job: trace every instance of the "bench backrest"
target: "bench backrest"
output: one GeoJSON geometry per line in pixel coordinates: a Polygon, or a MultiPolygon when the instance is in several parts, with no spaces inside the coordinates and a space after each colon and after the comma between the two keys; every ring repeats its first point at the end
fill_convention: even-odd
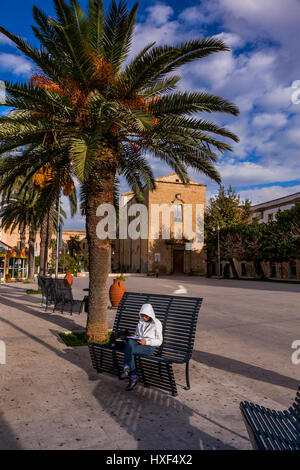
{"type": "Polygon", "coordinates": [[[127,329],[134,334],[139,318],[139,313],[141,306],[145,303],[150,303],[154,310],[156,317],[161,321],[163,328],[163,344],[156,350],[156,355],[180,361],[186,361],[191,358],[194,344],[198,315],[202,302],[203,298],[174,296],[155,294],[125,292],[117,311],[113,330],[127,329]]]}
{"type": "Polygon", "coordinates": [[[55,294],[57,298],[57,300],[62,300],[64,299],[73,300],[72,289],[70,285],[67,280],[63,278],[58,278],[60,279],[53,279],[54,284],[55,288],[55,294]]]}
{"type": "Polygon", "coordinates": [[[52,278],[48,276],[40,276],[39,274],[38,279],[38,284],[41,289],[44,296],[51,299],[54,297],[54,291],[53,278],[52,278]]]}
{"type": "MultiPolygon", "coordinates": [[[[297,394],[295,400],[293,404],[293,407],[298,418],[299,423],[300,425],[300,385],[298,388],[297,394]]],[[[300,433],[300,428],[299,431],[300,433]]]]}

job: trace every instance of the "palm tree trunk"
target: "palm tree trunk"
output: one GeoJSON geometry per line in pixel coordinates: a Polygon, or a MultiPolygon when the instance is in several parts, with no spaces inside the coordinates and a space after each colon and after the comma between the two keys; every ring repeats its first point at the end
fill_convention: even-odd
{"type": "Polygon", "coordinates": [[[49,252],[53,231],[53,222],[54,214],[55,202],[53,202],[49,210],[47,218],[47,222],[46,241],[45,245],[44,266],[44,272],[47,273],[47,268],[49,252]]]}
{"type": "Polygon", "coordinates": [[[89,266],[90,270],[89,277],[89,308],[87,324],[86,335],[88,341],[101,341],[105,340],[108,330],[107,316],[108,300],[109,275],[111,262],[110,255],[110,241],[108,238],[103,240],[99,239],[96,233],[96,228],[100,218],[96,214],[98,206],[105,203],[113,205],[114,201],[113,195],[115,176],[115,167],[108,170],[105,176],[101,176],[101,185],[96,181],[94,176],[88,184],[86,207],[86,222],[87,238],[89,249],[89,266]]]}
{"type": "Polygon", "coordinates": [[[36,230],[31,226],[30,225],[29,232],[29,248],[28,267],[28,280],[32,282],[34,282],[34,246],[36,239],[36,230]]]}
{"type": "Polygon", "coordinates": [[[47,271],[48,256],[49,248],[51,241],[53,229],[53,222],[54,210],[55,202],[53,202],[48,212],[45,216],[42,223],[40,233],[40,275],[46,275],[47,271]]]}
{"type": "Polygon", "coordinates": [[[45,249],[47,237],[47,226],[48,214],[46,214],[42,222],[40,232],[40,275],[45,275],[45,249]]]}
{"type": "Polygon", "coordinates": [[[26,225],[24,224],[23,223],[20,232],[20,250],[23,251],[26,245],[26,225]]]}

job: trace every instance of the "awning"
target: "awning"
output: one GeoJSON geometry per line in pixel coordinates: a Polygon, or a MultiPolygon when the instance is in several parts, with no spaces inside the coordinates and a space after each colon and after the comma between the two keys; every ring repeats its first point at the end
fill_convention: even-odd
{"type": "Polygon", "coordinates": [[[1,240],[0,243],[0,252],[7,251],[13,250],[11,249],[13,248],[3,242],[1,240]]]}

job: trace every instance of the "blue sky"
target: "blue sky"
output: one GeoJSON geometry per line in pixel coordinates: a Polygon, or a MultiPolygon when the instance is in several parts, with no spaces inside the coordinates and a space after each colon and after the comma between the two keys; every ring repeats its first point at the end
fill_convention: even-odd
{"type": "MultiPolygon", "coordinates": [[[[207,0],[159,1],[141,1],[135,33],[132,55],[154,40],[159,44],[176,42],[201,36],[220,36],[231,47],[231,51],[217,54],[184,67],[180,71],[182,78],[180,89],[205,90],[234,101],[240,108],[240,116],[235,118],[217,114],[208,118],[227,126],[240,136],[240,143],[234,145],[234,152],[222,155],[218,168],[227,187],[230,183],[244,198],[249,198],[256,203],[300,191],[300,104],[292,104],[291,97],[293,92],[292,83],[300,78],[299,46],[300,42],[300,0],[207,0]]],[[[25,38],[30,42],[34,41],[30,26],[32,22],[31,8],[35,3],[50,15],[54,14],[51,0],[12,0],[1,4],[1,25],[25,38]]],[[[32,64],[15,49],[4,37],[0,36],[0,79],[27,80],[32,72],[32,64]]],[[[202,175],[191,172],[190,177],[207,185],[208,197],[218,192],[217,186],[202,175]]],[[[168,167],[153,159],[154,174],[158,177],[172,172],[168,167]]],[[[74,220],[66,222],[66,228],[84,228],[83,220],[78,216],[74,220]]],[[[126,184],[122,184],[122,190],[127,190],[126,184]]]]}

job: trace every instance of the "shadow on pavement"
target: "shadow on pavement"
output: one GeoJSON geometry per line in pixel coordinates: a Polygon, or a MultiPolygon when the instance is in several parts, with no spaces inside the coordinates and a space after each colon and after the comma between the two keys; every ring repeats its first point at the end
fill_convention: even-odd
{"type": "Polygon", "coordinates": [[[18,440],[18,436],[12,431],[9,425],[6,421],[2,412],[0,412],[0,450],[22,450],[22,448],[18,440]]]}
{"type": "Polygon", "coordinates": [[[264,368],[246,363],[238,360],[222,356],[207,352],[194,350],[192,359],[200,363],[231,373],[237,374],[245,377],[264,382],[284,387],[293,390],[297,390],[300,382],[292,378],[264,368]]]}
{"type": "MultiPolygon", "coordinates": [[[[63,316],[53,313],[53,307],[48,309],[48,312],[45,312],[45,306],[41,307],[41,303],[40,299],[34,298],[30,298],[30,302],[34,303],[37,308],[43,308],[43,312],[34,310],[31,306],[24,304],[26,303],[21,304],[18,302],[16,302],[10,298],[5,297],[6,293],[2,294],[0,300],[1,304],[12,308],[21,309],[25,312],[42,319],[46,319],[48,321],[58,326],[70,331],[74,330],[74,326],[77,329],[82,329],[81,325],[76,325],[76,313],[72,316],[70,316],[69,312],[65,312],[63,316]]],[[[22,295],[15,296],[19,299],[27,301],[29,300],[27,294],[22,293],[22,295]]],[[[4,321],[3,319],[0,320],[4,321]]]]}
{"type": "MultiPolygon", "coordinates": [[[[115,420],[118,425],[134,438],[137,444],[137,449],[144,450],[150,449],[165,450],[173,450],[223,449],[234,450],[233,445],[227,444],[192,425],[190,421],[191,417],[195,416],[195,411],[189,407],[163,392],[150,388],[137,387],[134,392],[128,392],[119,389],[126,387],[126,381],[119,382],[117,378],[110,378],[101,374],[101,381],[95,389],[94,394],[100,405],[115,420]]],[[[218,426],[224,431],[224,426],[218,426]]],[[[118,445],[117,435],[115,441],[118,445]]],[[[219,424],[211,421],[214,425],[219,424]]],[[[230,433],[236,434],[228,429],[230,433]]],[[[118,444],[122,447],[122,442],[118,444]]]]}

